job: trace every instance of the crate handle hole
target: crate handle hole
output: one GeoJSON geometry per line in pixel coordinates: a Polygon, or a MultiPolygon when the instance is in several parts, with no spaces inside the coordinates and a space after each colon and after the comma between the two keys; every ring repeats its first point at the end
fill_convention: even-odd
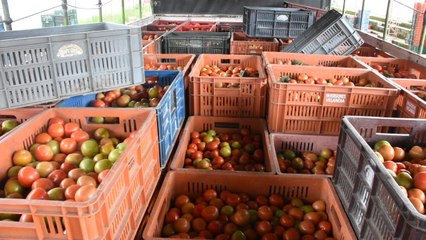
{"type": "Polygon", "coordinates": [[[176,63],[177,61],[177,59],[175,58],[159,58],[157,62],[160,63],[176,63]]]}
{"type": "Polygon", "coordinates": [[[331,205],[330,212],[331,218],[334,218],[335,220],[334,229],[341,229],[342,225],[338,216],[337,215],[335,208],[335,206],[333,205],[331,205]]]}
{"type": "Polygon", "coordinates": [[[89,124],[118,124],[120,123],[120,119],[119,117],[103,116],[95,116],[91,117],[87,117],[86,119],[86,123],[89,124]]]}
{"type": "Polygon", "coordinates": [[[238,129],[240,128],[240,124],[239,123],[235,123],[221,122],[215,122],[214,126],[215,130],[217,128],[227,128],[238,129]]]}

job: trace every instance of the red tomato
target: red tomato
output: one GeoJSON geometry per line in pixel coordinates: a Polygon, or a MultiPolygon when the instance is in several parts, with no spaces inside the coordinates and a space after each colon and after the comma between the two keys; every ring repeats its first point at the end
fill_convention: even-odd
{"type": "Polygon", "coordinates": [[[35,137],[35,143],[43,144],[47,144],[49,142],[53,139],[52,136],[51,136],[47,133],[44,132],[39,134],[35,137]]]}
{"type": "Polygon", "coordinates": [[[49,200],[49,197],[47,191],[45,189],[38,187],[33,189],[32,189],[28,195],[27,195],[26,199],[32,199],[45,200],[49,200]]]}
{"type": "Polygon", "coordinates": [[[82,185],[75,193],[75,197],[74,197],[76,202],[83,202],[87,201],[92,198],[95,194],[97,189],[96,188],[95,186],[91,185],[82,185]]]}
{"type": "Polygon", "coordinates": [[[82,130],[79,130],[72,132],[70,136],[72,138],[76,140],[77,142],[78,143],[83,142],[90,139],[90,135],[86,132],[82,130]]]}
{"type": "Polygon", "coordinates": [[[270,222],[265,220],[263,220],[259,222],[256,225],[256,231],[257,231],[259,235],[263,235],[267,233],[271,233],[272,231],[272,226],[270,222]]]}
{"type": "Polygon", "coordinates": [[[262,220],[272,220],[273,216],[273,213],[270,207],[265,205],[264,205],[260,207],[259,208],[257,214],[258,217],[262,220]]]}
{"type": "Polygon", "coordinates": [[[98,174],[98,175],[97,179],[100,185],[104,180],[106,176],[107,178],[108,172],[109,174],[110,169],[106,169],[102,171],[98,174]]]}
{"type": "Polygon", "coordinates": [[[77,131],[80,130],[80,126],[76,123],[73,122],[69,122],[64,125],[64,136],[66,137],[70,137],[72,133],[77,131]]]}
{"type": "Polygon", "coordinates": [[[42,188],[48,191],[56,186],[54,184],[49,178],[40,178],[38,179],[32,183],[31,188],[32,189],[38,188],[42,188]]]}
{"type": "Polygon", "coordinates": [[[419,189],[423,191],[426,191],[426,172],[419,172],[421,173],[417,173],[414,177],[414,182],[413,180],[414,186],[414,187],[419,189]]]}
{"type": "Polygon", "coordinates": [[[48,176],[48,178],[56,185],[54,186],[59,186],[63,179],[64,179],[68,176],[67,175],[63,170],[53,170],[48,176]]]}
{"type": "Polygon", "coordinates": [[[384,161],[383,165],[384,165],[385,168],[390,170],[396,173],[397,169],[398,169],[397,164],[393,161],[384,161]]]}
{"type": "Polygon", "coordinates": [[[48,126],[49,124],[49,126],[55,123],[58,123],[63,125],[65,123],[64,119],[63,119],[59,117],[54,117],[50,119],[49,120],[48,126]]]}
{"type": "Polygon", "coordinates": [[[36,159],[36,160],[41,161],[49,161],[53,159],[54,154],[51,147],[48,145],[44,144],[40,144],[34,151],[34,155],[36,159]]]}
{"type": "Polygon", "coordinates": [[[96,180],[92,177],[84,175],[82,176],[80,176],[77,181],[77,185],[83,186],[87,185],[91,185],[95,187],[97,186],[97,184],[96,180]]]}
{"type": "Polygon", "coordinates": [[[216,191],[217,190],[211,189],[207,189],[209,190],[206,190],[203,194],[204,199],[207,201],[209,201],[217,197],[218,195],[216,191]]]}
{"type": "Polygon", "coordinates": [[[76,140],[72,138],[64,138],[60,143],[60,151],[63,153],[69,154],[70,153],[76,152],[78,147],[76,140]]]}
{"type": "Polygon", "coordinates": [[[63,137],[64,135],[64,125],[59,123],[53,123],[48,127],[48,131],[47,131],[49,135],[53,138],[59,137],[63,137]]]}
{"type": "Polygon", "coordinates": [[[69,186],[74,185],[76,184],[75,180],[71,178],[66,178],[64,179],[60,182],[59,187],[64,188],[62,189],[67,189],[69,186]]]}
{"type": "Polygon", "coordinates": [[[24,187],[30,188],[34,181],[35,181],[40,178],[40,176],[38,172],[35,168],[28,166],[24,166],[26,167],[21,168],[18,173],[18,182],[24,187]]]}
{"type": "Polygon", "coordinates": [[[324,230],[327,234],[331,234],[332,230],[332,226],[330,222],[328,221],[321,221],[318,225],[318,229],[324,230]]]}
{"type": "Polygon", "coordinates": [[[75,195],[77,191],[80,187],[79,185],[75,184],[70,186],[66,189],[65,190],[65,198],[68,200],[75,200],[75,195]]]}
{"type": "Polygon", "coordinates": [[[208,222],[212,221],[217,219],[219,215],[219,209],[214,206],[208,206],[204,208],[201,213],[202,218],[206,220],[208,222]]]}

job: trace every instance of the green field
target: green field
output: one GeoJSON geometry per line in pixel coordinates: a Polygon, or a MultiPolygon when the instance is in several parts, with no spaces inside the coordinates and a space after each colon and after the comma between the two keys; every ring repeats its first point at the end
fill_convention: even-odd
{"type": "MultiPolygon", "coordinates": [[[[103,21],[105,22],[122,23],[122,16],[121,9],[117,9],[116,13],[110,14],[103,14],[103,21]]],[[[126,22],[128,22],[130,16],[134,18],[139,19],[139,6],[135,6],[131,8],[126,8],[125,11],[126,22]]],[[[99,17],[97,14],[96,16],[92,16],[91,18],[82,19],[78,19],[78,23],[81,24],[94,23],[99,22],[99,17]]],[[[151,6],[149,5],[146,5],[142,6],[142,16],[144,17],[149,15],[152,13],[151,6]]]]}

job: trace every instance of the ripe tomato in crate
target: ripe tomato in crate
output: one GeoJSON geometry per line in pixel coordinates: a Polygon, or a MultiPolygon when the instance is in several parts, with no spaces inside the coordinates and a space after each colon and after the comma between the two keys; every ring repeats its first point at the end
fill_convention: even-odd
{"type": "Polygon", "coordinates": [[[361,116],[348,116],[343,119],[340,133],[337,158],[335,166],[336,170],[332,180],[339,196],[357,235],[361,239],[423,239],[426,235],[426,215],[418,211],[423,209],[413,206],[411,198],[416,198],[420,195],[411,195],[410,190],[425,187],[416,183],[417,175],[423,173],[419,171],[421,167],[419,160],[423,159],[425,142],[426,119],[369,117],[361,116]],[[404,161],[400,161],[401,153],[397,154],[395,147],[400,148],[405,156],[404,161]],[[396,169],[391,169],[392,165],[397,166],[396,169]],[[420,168],[414,168],[417,163],[420,168]]]}
{"type": "Polygon", "coordinates": [[[368,69],[368,67],[361,63],[360,63],[350,56],[337,56],[331,55],[309,54],[294,53],[276,52],[263,52],[262,55],[265,66],[269,64],[288,65],[314,66],[349,68],[353,68],[368,69]]]}
{"type": "Polygon", "coordinates": [[[83,202],[0,198],[0,207],[2,216],[21,214],[25,215],[28,222],[20,222],[0,221],[0,238],[35,238],[46,239],[50,238],[61,239],[133,239],[138,225],[142,219],[160,176],[158,140],[156,125],[155,111],[149,109],[138,111],[134,111],[122,109],[55,109],[47,110],[24,123],[6,138],[0,141],[0,147],[4,158],[0,171],[0,175],[4,180],[12,163],[12,156],[17,150],[28,149],[32,146],[37,135],[48,130],[48,123],[50,119],[60,118],[67,122],[71,122],[92,136],[100,128],[106,128],[111,135],[123,139],[127,137],[132,133],[133,137],[126,142],[127,145],[106,176],[93,194],[91,198],[83,202]],[[94,123],[89,120],[98,117],[107,118],[118,118],[118,122],[107,124],[94,123]]]}
{"type": "MultiPolygon", "coordinates": [[[[266,204],[259,208],[256,201],[268,204],[273,202],[268,199],[277,199],[278,201],[274,203],[279,205],[279,199],[284,199],[284,204],[295,198],[310,203],[319,200],[325,203],[324,211],[327,215],[331,228],[327,228],[328,232],[333,235],[335,239],[357,239],[330,180],[326,178],[319,179],[293,176],[254,175],[241,173],[230,174],[214,172],[209,174],[194,172],[171,171],[167,174],[143,234],[143,239],[170,239],[171,236],[167,237],[176,225],[182,234],[186,232],[186,227],[182,228],[181,222],[190,222],[183,219],[174,221],[166,216],[170,208],[175,207],[174,211],[180,212],[179,205],[187,200],[196,199],[199,203],[211,198],[209,208],[213,209],[218,206],[214,203],[221,202],[229,205],[221,208],[218,218],[227,222],[228,227],[221,226],[219,220],[211,220],[213,215],[204,214],[205,218],[197,216],[195,211],[199,211],[200,207],[195,207],[191,223],[188,227],[197,227],[199,223],[208,222],[205,226],[214,225],[219,221],[219,228],[207,227],[203,234],[207,234],[212,239],[216,236],[226,237],[220,234],[225,233],[230,239],[232,235],[245,237],[245,230],[252,229],[250,237],[254,235],[255,239],[260,239],[265,233],[264,228],[255,227],[256,223],[268,226],[271,221],[265,220],[261,222],[257,216],[267,219],[268,209],[266,204]],[[244,208],[239,210],[239,205],[243,207],[249,204],[252,208],[247,215],[244,208]],[[260,215],[261,208],[266,215],[260,215]],[[255,217],[250,217],[250,211],[255,217]],[[229,218],[224,215],[229,213],[229,218]],[[232,207],[239,203],[238,207],[232,207]]],[[[187,203],[188,207],[194,203],[187,203]]],[[[192,217],[192,213],[185,216],[192,217]]],[[[288,229],[283,227],[284,231],[288,229]]],[[[282,226],[279,222],[277,225],[282,226]]]]}
{"type": "Polygon", "coordinates": [[[201,54],[197,60],[190,74],[190,115],[225,117],[264,117],[265,113],[267,81],[266,80],[266,75],[261,63],[261,59],[259,56],[243,55],[202,54],[201,54]]]}
{"type": "Polygon", "coordinates": [[[145,70],[178,70],[183,72],[185,77],[185,91],[189,84],[189,74],[194,64],[195,54],[144,54],[144,60],[145,70]]]}
{"type": "Polygon", "coordinates": [[[364,69],[335,68],[331,71],[324,71],[323,67],[267,65],[269,88],[268,123],[269,131],[274,132],[305,134],[339,135],[341,118],[346,115],[369,116],[391,116],[394,104],[398,95],[398,89],[383,77],[370,70],[364,69]]]}
{"type": "Polygon", "coordinates": [[[426,79],[426,67],[420,65],[409,60],[403,59],[389,58],[367,57],[355,57],[356,60],[370,68],[378,72],[384,76],[388,78],[393,78],[422,79],[426,79]]]}
{"type": "Polygon", "coordinates": [[[202,171],[199,169],[207,169],[217,171],[221,170],[230,171],[248,171],[256,173],[273,174],[277,172],[275,163],[273,163],[269,150],[270,145],[268,135],[266,124],[263,119],[247,118],[206,117],[202,116],[190,116],[187,121],[178,146],[170,167],[173,170],[186,171],[202,171]],[[200,144],[194,146],[195,142],[200,142],[200,144]]]}
{"type": "Polygon", "coordinates": [[[47,109],[52,108],[59,102],[55,100],[55,102],[43,104],[35,105],[34,106],[21,108],[4,110],[0,110],[0,125],[1,123],[0,132],[0,139],[5,137],[16,127],[20,124],[26,121],[32,117],[42,112],[47,109]]]}
{"type": "Polygon", "coordinates": [[[271,143],[270,154],[273,160],[274,164],[278,164],[277,169],[278,174],[298,174],[315,174],[314,176],[324,177],[325,176],[329,177],[333,176],[336,157],[336,153],[338,140],[338,136],[305,135],[278,133],[270,133],[270,140],[271,143]]]}
{"type": "Polygon", "coordinates": [[[177,140],[178,135],[185,119],[185,110],[184,81],[183,72],[173,70],[169,71],[145,71],[147,84],[137,86],[140,90],[136,90],[136,94],[120,94],[111,100],[107,100],[109,94],[115,92],[111,91],[106,93],[103,99],[97,99],[97,94],[91,94],[82,96],[78,96],[67,99],[58,104],[57,107],[71,108],[80,107],[105,107],[107,106],[115,108],[134,108],[138,110],[150,107],[155,108],[158,125],[158,133],[160,149],[160,156],[161,168],[165,167],[171,155],[174,144],[177,140]],[[160,91],[153,91],[153,95],[149,97],[149,89],[156,88],[156,84],[162,88],[160,91]],[[127,99],[123,105],[117,105],[119,100],[126,95],[127,99]],[[139,101],[131,100],[132,97],[136,97],[139,101]],[[101,104],[99,106],[95,105],[94,101],[101,104]],[[160,92],[164,95],[160,98],[160,92]],[[129,105],[132,101],[134,105],[129,105]]]}

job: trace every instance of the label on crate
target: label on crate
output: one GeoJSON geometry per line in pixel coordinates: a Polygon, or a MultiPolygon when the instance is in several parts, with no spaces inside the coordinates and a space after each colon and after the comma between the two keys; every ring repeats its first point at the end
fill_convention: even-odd
{"type": "Polygon", "coordinates": [[[281,21],[286,22],[289,20],[289,16],[287,15],[278,15],[276,18],[277,21],[281,21]]]}
{"type": "Polygon", "coordinates": [[[368,165],[366,165],[364,169],[365,171],[366,182],[368,183],[371,188],[373,183],[374,177],[374,172],[372,168],[368,165]]]}
{"type": "Polygon", "coordinates": [[[325,96],[326,98],[326,102],[329,103],[345,103],[346,101],[346,95],[344,94],[333,94],[329,93],[327,94],[326,92],[325,96]]]}
{"type": "Polygon", "coordinates": [[[59,58],[63,58],[76,56],[84,54],[83,53],[83,49],[79,46],[76,44],[68,44],[64,45],[58,49],[57,56],[59,58]]]}
{"type": "Polygon", "coordinates": [[[409,113],[413,115],[411,116],[415,116],[416,111],[416,107],[415,104],[414,104],[411,102],[407,100],[406,103],[406,105],[405,110],[409,113]]]}

